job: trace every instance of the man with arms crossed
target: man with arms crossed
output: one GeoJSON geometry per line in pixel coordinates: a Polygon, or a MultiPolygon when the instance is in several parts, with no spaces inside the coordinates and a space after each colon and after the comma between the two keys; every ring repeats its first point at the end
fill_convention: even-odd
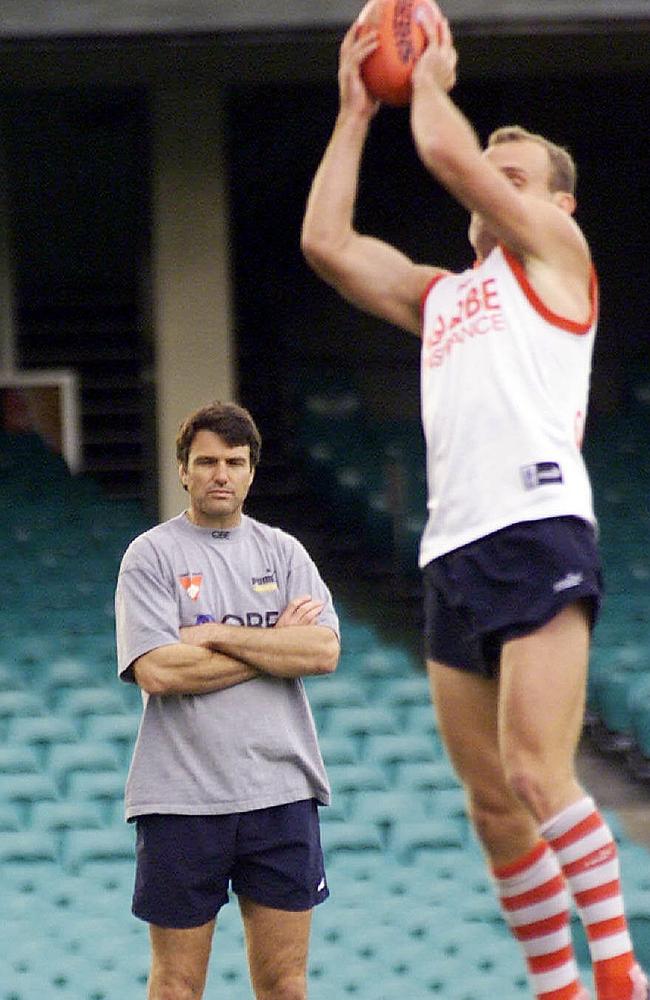
{"type": "Polygon", "coordinates": [[[585,1000],[589,995],[579,979],[570,936],[569,913],[572,892],[587,931],[598,1000],[647,1000],[647,981],[635,960],[623,910],[616,845],[606,824],[575,776],[575,753],[582,726],[590,636],[600,601],[600,577],[590,485],[580,452],[597,310],[595,278],[587,242],[573,219],[575,170],[567,151],[518,127],[498,130],[482,152],[472,127],[448,96],[455,80],[456,55],[449,27],[442,15],[422,6],[417,13],[429,41],[414,70],[410,129],[423,164],[471,214],[469,237],[478,261],[462,275],[415,263],[394,248],[354,230],[354,210],[362,149],[376,107],[362,83],[358,67],[377,45],[377,36],[350,28],[341,46],[339,74],[340,108],[335,127],[312,186],[303,227],[302,249],[313,268],[353,304],[422,338],[421,406],[427,450],[428,516],[419,554],[424,576],[427,656],[433,697],[449,755],[465,787],[470,814],[489,861],[506,920],[523,947],[533,991],[542,1000],[585,1000]]]}
{"type": "Polygon", "coordinates": [[[328,804],[330,791],[301,677],[334,672],[339,656],[338,622],[328,590],[304,547],[294,537],[242,514],[259,458],[261,440],[249,412],[234,404],[213,403],[186,417],[176,441],[180,478],[190,497],[188,510],[133,540],[122,560],[116,595],[118,667],[121,678],[139,684],[145,705],[126,787],[126,817],[137,822],[137,864],[133,913],[150,924],[152,956],[148,1000],[198,1000],[203,994],[217,911],[228,899],[228,883],[238,895],[246,936],[250,974],[257,1000],[304,1000],[311,909],[328,896],[321,850],[317,804],[328,804]]]}

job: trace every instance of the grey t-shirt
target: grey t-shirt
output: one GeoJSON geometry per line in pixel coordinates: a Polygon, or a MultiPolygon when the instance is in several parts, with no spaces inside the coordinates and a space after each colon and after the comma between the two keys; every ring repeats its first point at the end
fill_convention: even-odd
{"type": "MultiPolygon", "coordinates": [[[[248,811],[313,797],[323,804],[330,802],[330,790],[303,681],[265,675],[221,691],[198,695],[148,695],[143,691],[143,713],[126,786],[126,819],[149,813],[216,814],[248,811]]],[[[117,669],[122,680],[133,681],[132,662],[149,650],[179,642],[179,628],[208,621],[247,626],[272,627],[290,600],[304,593],[326,602],[317,622],[340,632],[330,593],[305,549],[293,536],[243,515],[239,527],[221,532],[193,525],[183,513],[142,534],[131,543],[122,560],[116,592],[117,669]]]]}

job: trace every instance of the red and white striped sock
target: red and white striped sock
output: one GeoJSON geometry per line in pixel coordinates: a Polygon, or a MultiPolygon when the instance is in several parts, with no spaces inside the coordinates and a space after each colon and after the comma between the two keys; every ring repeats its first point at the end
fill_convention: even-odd
{"type": "Polygon", "coordinates": [[[523,948],[532,989],[539,1000],[587,1000],[588,994],[580,982],[570,934],[570,900],[565,881],[556,857],[545,841],[541,841],[534,849],[510,865],[494,870],[497,888],[506,921],[523,948]]]}
{"type": "Polygon", "coordinates": [[[598,1000],[647,1000],[648,992],[646,979],[636,962],[625,916],[620,880],[620,868],[617,848],[611,832],[591,798],[587,796],[570,806],[542,826],[542,833],[556,854],[569,884],[586,933],[590,951],[598,1000]]]}

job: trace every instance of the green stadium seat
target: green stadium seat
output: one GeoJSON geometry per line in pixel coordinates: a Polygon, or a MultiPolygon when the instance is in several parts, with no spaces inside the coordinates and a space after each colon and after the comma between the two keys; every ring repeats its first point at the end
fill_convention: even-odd
{"type": "Polygon", "coordinates": [[[73,744],[57,744],[52,747],[49,759],[48,766],[50,772],[60,786],[65,789],[71,774],[78,772],[98,772],[119,770],[121,766],[121,759],[114,746],[107,742],[92,742],[84,740],[73,744]]]}
{"type": "Polygon", "coordinates": [[[381,837],[377,828],[374,824],[349,821],[340,823],[334,822],[325,824],[322,829],[322,844],[326,859],[340,852],[382,852],[383,848],[381,837]]]}
{"type": "Polygon", "coordinates": [[[396,734],[398,730],[395,714],[382,705],[352,706],[342,705],[331,708],[327,718],[326,733],[332,736],[364,736],[382,734],[396,734]]]}
{"type": "Polygon", "coordinates": [[[334,764],[351,764],[357,762],[359,758],[359,753],[357,745],[352,737],[341,735],[326,735],[320,737],[320,748],[325,763],[328,767],[334,764]]]}
{"type": "Polygon", "coordinates": [[[0,774],[35,773],[39,768],[39,763],[36,755],[30,746],[26,745],[16,745],[11,744],[4,746],[0,746],[0,774]]]}
{"type": "Polygon", "coordinates": [[[427,676],[423,673],[418,676],[412,676],[391,682],[383,696],[383,702],[386,706],[399,707],[409,707],[415,705],[431,705],[430,687],[427,676]]]}
{"type": "Polygon", "coordinates": [[[308,678],[305,684],[310,703],[314,709],[323,709],[338,706],[361,706],[365,704],[365,691],[363,685],[343,677],[337,676],[329,677],[308,678]]]}
{"type": "Polygon", "coordinates": [[[409,651],[401,647],[384,644],[378,645],[374,648],[355,657],[356,666],[362,677],[370,679],[379,678],[410,678],[414,671],[419,667],[419,663],[409,651]]]}
{"type": "Polygon", "coordinates": [[[42,773],[20,773],[16,774],[0,774],[0,801],[17,802],[22,802],[29,805],[41,800],[52,800],[58,797],[56,785],[50,776],[42,773]]]}
{"type": "Polygon", "coordinates": [[[365,756],[367,760],[376,762],[383,766],[397,765],[407,762],[421,762],[434,761],[434,752],[431,740],[424,735],[416,734],[384,734],[380,735],[370,735],[367,739],[365,746],[365,756]]]}
{"type": "Polygon", "coordinates": [[[43,707],[40,699],[32,691],[12,690],[4,690],[0,692],[0,719],[4,718],[6,719],[18,716],[33,716],[40,715],[43,707]]]}
{"type": "Polygon", "coordinates": [[[0,833],[0,863],[12,862],[50,861],[55,862],[58,858],[58,845],[56,837],[45,831],[23,830],[19,832],[5,831],[0,833]]]}
{"type": "Polygon", "coordinates": [[[125,714],[87,715],[85,721],[85,738],[92,740],[105,740],[115,743],[133,745],[137,736],[140,722],[140,714],[127,713],[125,714]]]}
{"type": "Polygon", "coordinates": [[[467,839],[467,829],[464,823],[455,818],[434,819],[430,818],[424,820],[403,822],[396,826],[391,838],[391,846],[399,860],[403,863],[408,863],[420,852],[435,852],[441,849],[459,848],[463,847],[467,839]]]}
{"type": "Polygon", "coordinates": [[[39,829],[48,831],[64,831],[80,828],[99,828],[102,824],[102,817],[100,808],[96,803],[90,800],[83,801],[49,801],[36,803],[32,809],[31,822],[32,829],[39,829]]]}
{"type": "Polygon", "coordinates": [[[451,765],[445,757],[432,763],[426,762],[415,762],[407,761],[399,764],[395,777],[395,785],[405,789],[417,789],[435,791],[439,789],[454,788],[459,787],[459,781],[451,765]]]}
{"type": "Polygon", "coordinates": [[[352,810],[352,818],[356,821],[374,823],[380,825],[393,827],[402,822],[414,820],[426,820],[430,815],[427,798],[416,792],[407,792],[391,789],[384,791],[369,790],[357,792],[352,810]]]}
{"type": "Polygon", "coordinates": [[[72,771],[69,776],[67,792],[67,799],[72,800],[77,799],[81,800],[90,799],[105,801],[110,803],[123,800],[124,795],[125,775],[120,771],[72,771]]]}
{"type": "Polygon", "coordinates": [[[19,812],[14,804],[4,802],[0,804],[0,832],[4,831],[8,832],[21,830],[21,817],[19,812]]]}
{"type": "Polygon", "coordinates": [[[125,710],[125,704],[118,690],[105,686],[98,686],[93,688],[77,688],[64,690],[57,704],[58,711],[71,717],[80,717],[88,715],[115,714],[125,710]]]}
{"type": "Polygon", "coordinates": [[[70,830],[66,838],[64,853],[64,864],[67,870],[73,872],[85,871],[87,865],[91,867],[95,862],[106,863],[118,862],[135,859],[135,832],[132,826],[124,824],[124,826],[101,830],[83,829],[70,830]]]}
{"type": "Polygon", "coordinates": [[[426,734],[430,738],[435,739],[437,746],[442,746],[441,741],[438,731],[437,719],[433,708],[430,702],[426,704],[417,703],[408,707],[404,719],[404,729],[409,732],[426,734]]]}
{"type": "Polygon", "coordinates": [[[327,768],[333,793],[338,794],[346,792],[351,792],[369,789],[384,789],[389,786],[385,772],[375,764],[367,763],[356,763],[354,764],[335,764],[327,768]]]}

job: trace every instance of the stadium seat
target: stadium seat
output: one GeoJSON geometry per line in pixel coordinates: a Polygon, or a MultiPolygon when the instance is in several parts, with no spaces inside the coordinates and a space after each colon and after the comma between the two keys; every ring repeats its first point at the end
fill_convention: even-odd
{"type": "Polygon", "coordinates": [[[0,774],[35,773],[39,768],[39,763],[35,753],[31,747],[25,744],[21,745],[10,744],[5,746],[0,746],[0,774]]]}
{"type": "Polygon", "coordinates": [[[438,789],[453,788],[459,787],[459,782],[451,765],[446,758],[433,762],[403,762],[398,765],[395,780],[396,785],[405,789],[420,789],[434,791],[438,789]]]}
{"type": "Polygon", "coordinates": [[[371,851],[381,852],[383,848],[381,838],[377,827],[371,823],[362,823],[349,821],[338,823],[334,822],[325,824],[322,829],[322,843],[326,859],[342,851],[366,852],[371,851]]]}
{"type": "Polygon", "coordinates": [[[404,863],[409,863],[415,855],[423,851],[434,852],[441,849],[460,848],[465,844],[467,837],[467,831],[464,823],[454,818],[436,819],[429,818],[425,820],[403,822],[397,825],[391,836],[391,845],[398,859],[404,863]]]}
{"type": "Polygon", "coordinates": [[[2,690],[0,693],[0,719],[4,718],[9,719],[18,716],[35,716],[40,715],[43,707],[40,699],[32,691],[14,690],[2,690]]]}
{"type": "Polygon", "coordinates": [[[404,821],[426,819],[430,814],[427,809],[427,801],[424,796],[416,792],[407,792],[391,789],[384,791],[369,790],[357,792],[352,810],[352,818],[356,821],[374,823],[380,825],[394,826],[404,821]]]}
{"type": "Polygon", "coordinates": [[[327,767],[334,764],[351,764],[357,762],[359,758],[359,754],[356,743],[352,737],[341,735],[325,735],[320,737],[320,748],[325,763],[327,767]]]}
{"type": "Polygon", "coordinates": [[[376,762],[383,766],[397,765],[407,762],[425,762],[434,760],[434,754],[431,740],[425,736],[418,734],[384,734],[368,736],[365,746],[365,756],[368,761],[376,762]]]}
{"type": "Polygon", "coordinates": [[[137,736],[140,720],[140,715],[135,713],[115,714],[87,715],[85,721],[85,738],[92,740],[106,740],[115,743],[133,745],[137,736]]]}
{"type": "Polygon", "coordinates": [[[125,704],[118,690],[112,688],[96,686],[92,688],[87,687],[67,689],[63,691],[57,706],[58,711],[72,717],[81,717],[86,715],[115,714],[125,710],[125,704]]]}
{"type": "Polygon", "coordinates": [[[357,763],[353,764],[334,764],[327,769],[334,794],[370,789],[385,789],[388,785],[387,778],[383,770],[376,765],[367,763],[357,763]]]}
{"type": "Polygon", "coordinates": [[[17,774],[0,774],[0,801],[17,802],[22,802],[28,805],[41,800],[58,798],[56,786],[51,777],[42,773],[19,773],[17,774]]]}
{"type": "Polygon", "coordinates": [[[54,743],[68,743],[75,742],[78,738],[78,729],[70,718],[56,715],[40,715],[38,716],[21,716],[14,718],[9,722],[8,731],[8,742],[48,746],[54,743]]]}
{"type": "Polygon", "coordinates": [[[68,783],[67,794],[68,799],[96,799],[112,803],[118,800],[123,800],[124,793],[125,775],[120,771],[73,771],[70,775],[68,783]]]}
{"type": "Polygon", "coordinates": [[[64,790],[67,786],[69,777],[72,773],[81,771],[90,772],[114,771],[121,768],[121,760],[114,746],[107,742],[94,742],[84,740],[73,744],[58,744],[52,747],[48,766],[51,774],[64,790]]]}
{"type": "Polygon", "coordinates": [[[55,802],[49,801],[36,803],[33,808],[31,818],[31,828],[36,829],[64,831],[79,828],[99,828],[102,824],[101,811],[96,803],[86,799],[86,801],[61,801],[55,802]]]}
{"type": "Polygon", "coordinates": [[[135,832],[130,825],[124,824],[123,826],[100,830],[86,829],[71,829],[66,837],[64,857],[64,865],[68,871],[79,872],[96,862],[118,862],[133,859],[135,855],[135,832]]]}
{"type": "Polygon", "coordinates": [[[427,676],[421,673],[421,675],[408,677],[391,682],[383,696],[383,702],[386,706],[399,708],[420,705],[430,706],[431,701],[430,688],[427,676]]]}
{"type": "Polygon", "coordinates": [[[57,659],[49,663],[44,673],[43,686],[48,690],[62,691],[69,688],[85,687],[94,683],[96,679],[96,674],[84,659],[77,657],[66,657],[57,659]]]}
{"type": "Polygon", "coordinates": [[[8,862],[43,861],[56,861],[58,857],[58,847],[56,838],[46,831],[36,830],[23,830],[19,832],[5,831],[0,833],[0,860],[3,864],[8,862]]]}
{"type": "Polygon", "coordinates": [[[430,701],[428,704],[417,703],[408,707],[405,714],[403,726],[404,730],[410,733],[421,733],[435,739],[437,747],[441,745],[436,717],[430,701]]]}
{"type": "Polygon", "coordinates": [[[338,706],[331,708],[327,718],[327,734],[331,736],[365,736],[373,734],[397,734],[398,728],[394,713],[383,706],[372,705],[363,707],[353,706],[338,706]]]}
{"type": "Polygon", "coordinates": [[[20,813],[14,804],[4,802],[0,804],[0,831],[6,831],[8,832],[21,830],[21,820],[20,813]]]}
{"type": "Polygon", "coordinates": [[[314,709],[324,709],[339,706],[361,706],[365,704],[365,691],[362,684],[340,676],[320,677],[306,679],[305,685],[310,703],[314,709]]]}
{"type": "Polygon", "coordinates": [[[432,814],[437,817],[447,817],[465,819],[467,815],[467,803],[464,790],[460,787],[453,787],[451,788],[438,788],[432,792],[429,797],[430,807],[432,814]]]}

